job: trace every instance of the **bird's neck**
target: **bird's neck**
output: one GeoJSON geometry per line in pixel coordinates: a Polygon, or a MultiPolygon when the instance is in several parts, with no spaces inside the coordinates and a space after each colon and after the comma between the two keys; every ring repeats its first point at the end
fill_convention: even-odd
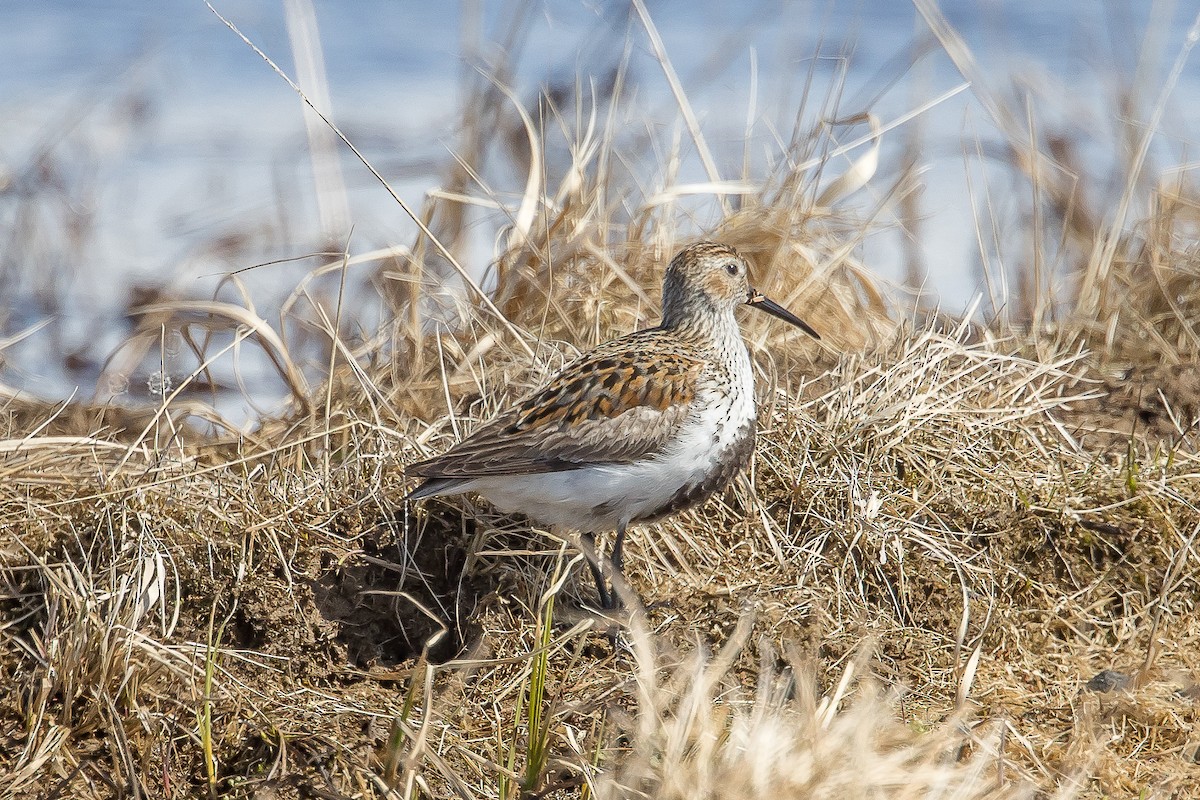
{"type": "Polygon", "coordinates": [[[689,313],[673,317],[664,315],[662,327],[673,331],[681,337],[693,342],[723,360],[746,349],[736,318],[730,308],[720,311],[701,308],[691,308],[689,313]]]}

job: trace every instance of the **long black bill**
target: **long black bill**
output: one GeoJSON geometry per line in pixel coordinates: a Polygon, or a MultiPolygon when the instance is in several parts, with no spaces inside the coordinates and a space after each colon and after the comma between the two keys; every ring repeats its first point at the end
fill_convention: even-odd
{"type": "Polygon", "coordinates": [[[783,307],[760,292],[752,289],[746,304],[763,311],[789,323],[799,328],[813,337],[819,340],[820,336],[812,327],[783,307]]]}

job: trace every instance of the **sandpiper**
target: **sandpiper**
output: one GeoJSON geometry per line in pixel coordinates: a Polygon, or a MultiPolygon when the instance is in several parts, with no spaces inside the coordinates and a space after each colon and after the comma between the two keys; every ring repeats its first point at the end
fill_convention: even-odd
{"type": "Polygon", "coordinates": [[[749,285],[747,262],[731,247],[706,240],[686,247],[673,258],[664,276],[661,324],[602,344],[565,367],[545,384],[440,456],[410,465],[406,474],[426,479],[406,500],[476,491],[503,512],[520,512],[541,523],[578,530],[603,609],[615,608],[623,578],[623,545],[628,525],[652,521],[693,506],[726,487],[748,462],[754,449],[756,417],[752,364],[733,312],[741,303],[765,311],[819,338],[809,325],[749,285]],[[608,589],[595,548],[595,533],[617,531],[610,557],[614,588],[608,589]]]}

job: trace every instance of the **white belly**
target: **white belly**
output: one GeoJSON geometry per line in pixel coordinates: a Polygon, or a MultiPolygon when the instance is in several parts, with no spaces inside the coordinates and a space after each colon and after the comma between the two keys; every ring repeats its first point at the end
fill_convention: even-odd
{"type": "Polygon", "coordinates": [[[560,526],[586,532],[605,532],[634,520],[651,518],[683,488],[700,484],[718,465],[722,456],[729,457],[740,435],[746,435],[746,426],[753,424],[755,412],[752,389],[697,396],[695,409],[681,427],[675,440],[658,456],[634,463],[590,466],[559,472],[479,478],[454,490],[477,492],[502,511],[523,513],[544,524],[560,526]]]}

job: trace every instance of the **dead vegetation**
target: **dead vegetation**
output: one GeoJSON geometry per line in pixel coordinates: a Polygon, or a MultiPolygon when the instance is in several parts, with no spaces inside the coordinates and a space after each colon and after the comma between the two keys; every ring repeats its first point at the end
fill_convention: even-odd
{"type": "MultiPolygon", "coordinates": [[[[1023,263],[1004,316],[985,321],[897,311],[854,253],[873,223],[913,189],[904,173],[865,215],[838,206],[874,170],[859,152],[846,178],[797,167],[834,151],[828,125],[798,132],[767,176],[711,185],[714,220],[702,233],[735,245],[753,259],[755,284],[804,314],[830,344],[823,348],[747,317],[745,330],[760,367],[761,433],[753,474],[702,509],[633,533],[627,572],[645,604],[618,650],[579,607],[588,597],[577,552],[556,532],[533,530],[469,497],[402,508],[403,464],[441,449],[587,346],[654,320],[661,269],[679,243],[696,235],[688,190],[669,179],[645,192],[624,166],[643,156],[616,132],[627,73],[619,63],[595,103],[564,90],[544,102],[540,126],[503,91],[477,91],[478,123],[518,132],[532,179],[514,201],[456,173],[421,213],[427,228],[415,244],[328,260],[297,285],[273,325],[232,277],[242,302],[158,299],[138,312],[185,343],[195,368],[152,409],[6,398],[0,454],[0,618],[0,797],[371,797],[406,798],[1031,797],[1190,797],[1200,777],[1200,633],[1195,614],[1200,498],[1200,284],[1194,234],[1200,200],[1182,168],[1153,181],[1131,160],[1122,201],[1149,211],[1118,222],[1058,177],[1075,168],[1067,143],[1005,125],[1013,173],[1039,188],[1041,224],[1003,234],[1032,241],[1057,220],[1063,293],[1042,299],[1046,275],[1023,263]],[[245,432],[185,389],[237,346],[263,350],[292,397],[292,409],[245,432]],[[455,263],[467,191],[509,220],[487,280],[455,263]],[[375,291],[390,315],[365,333],[339,301],[349,291],[375,291]]],[[[672,155],[714,162],[698,128],[672,155]]],[[[156,346],[137,328],[138,360],[156,346]]],[[[931,19],[947,51],[960,46],[931,19]]],[[[475,128],[469,152],[486,157],[475,128]]]]}

